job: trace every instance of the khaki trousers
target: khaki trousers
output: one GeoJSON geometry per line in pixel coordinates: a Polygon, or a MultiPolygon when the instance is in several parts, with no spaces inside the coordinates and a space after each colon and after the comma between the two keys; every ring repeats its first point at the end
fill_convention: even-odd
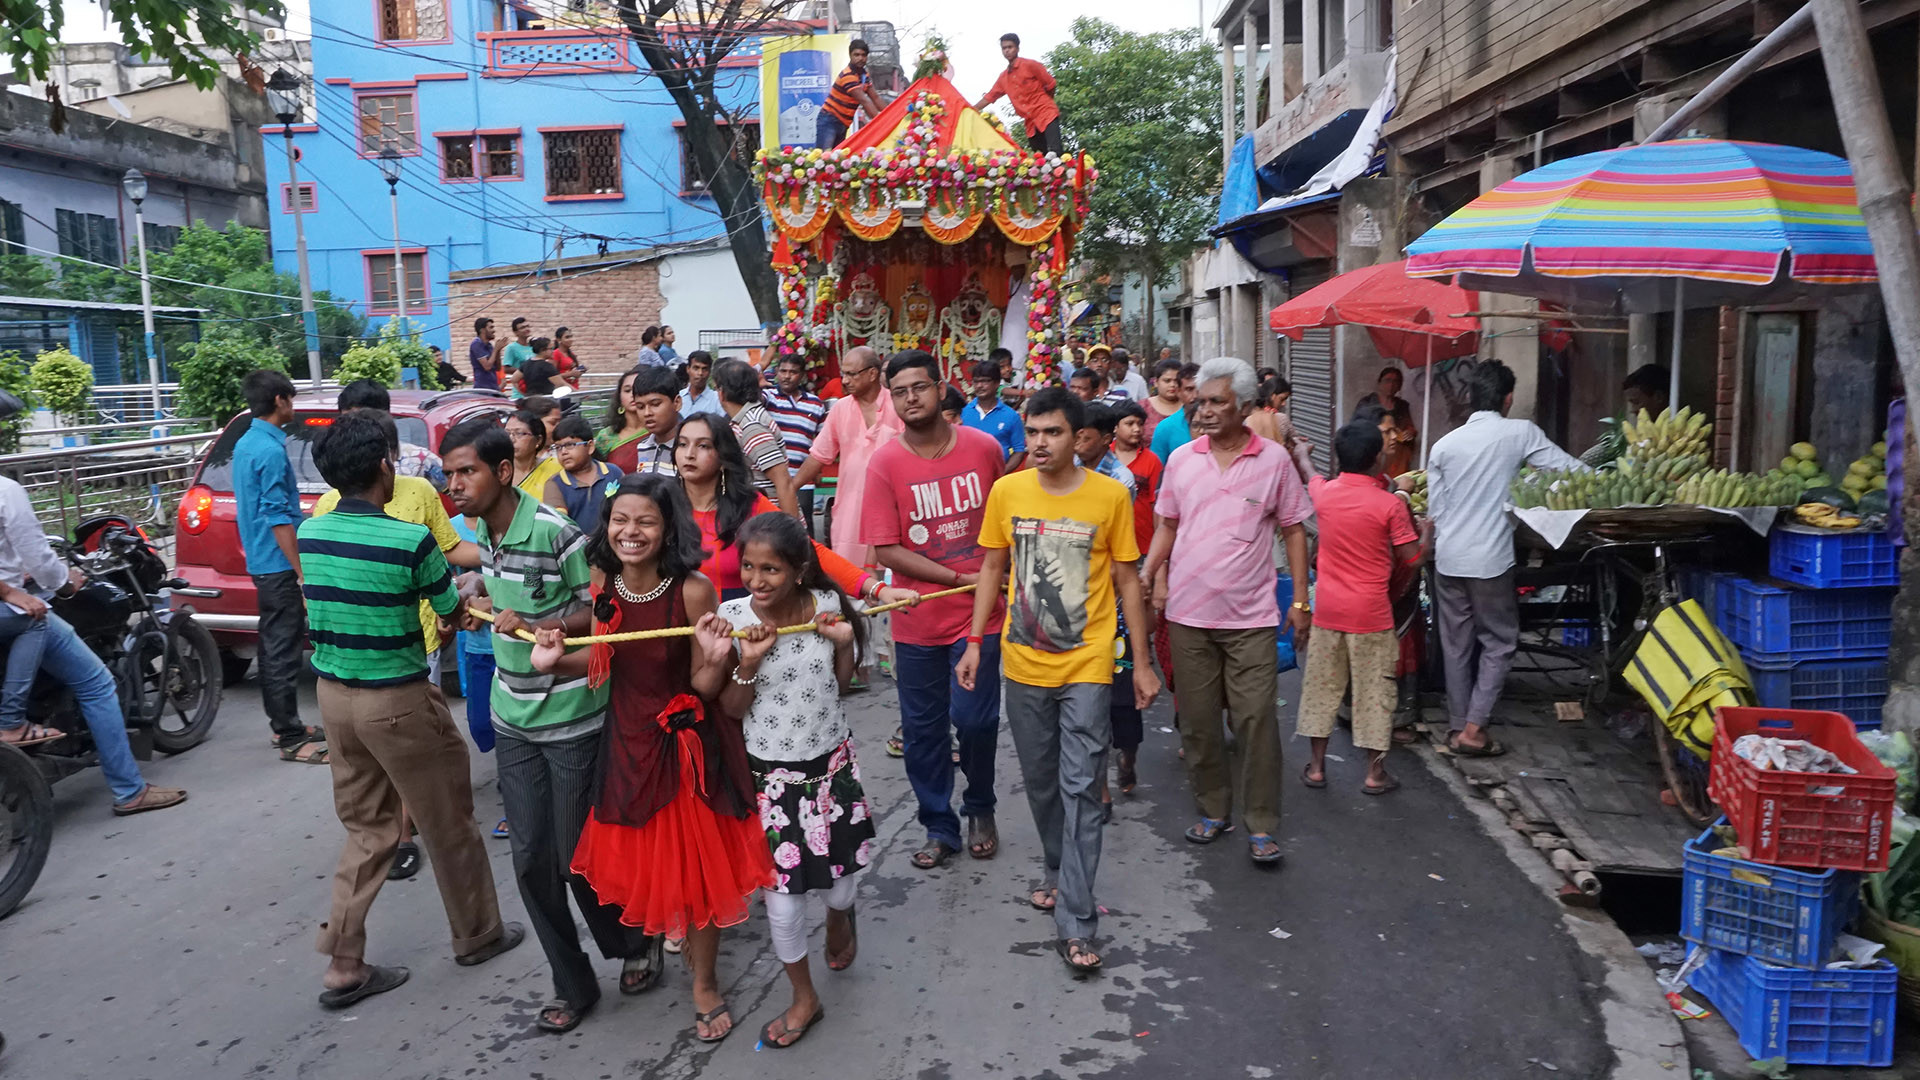
{"type": "Polygon", "coordinates": [[[468,753],[439,689],[424,679],[396,686],[355,688],[321,677],[317,689],[322,721],[327,732],[336,811],[347,836],[334,877],[330,915],[318,934],[317,950],[324,955],[359,959],[365,957],[367,913],[384,883],[399,841],[399,816],[403,800],[420,832],[448,919],[455,956],[467,954],[495,940],[503,931],[487,852],[474,816],[468,753]]]}
{"type": "Polygon", "coordinates": [[[1276,714],[1277,683],[1276,628],[1222,630],[1168,623],[1172,660],[1179,689],[1179,714],[1185,759],[1201,815],[1230,822],[1236,804],[1249,834],[1276,834],[1280,823],[1280,773],[1282,761],[1276,714]],[[1235,742],[1235,761],[1229,762],[1225,735],[1230,728],[1235,742]]]}

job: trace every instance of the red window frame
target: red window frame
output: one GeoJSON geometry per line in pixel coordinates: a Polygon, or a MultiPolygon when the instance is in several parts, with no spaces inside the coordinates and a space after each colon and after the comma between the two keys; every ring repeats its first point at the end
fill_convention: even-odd
{"type": "MultiPolygon", "coordinates": [[[[390,275],[376,275],[375,259],[393,259],[393,248],[362,249],[365,303],[368,316],[399,315],[398,293],[392,293],[384,305],[376,297],[374,286],[376,276],[392,281],[390,275]]],[[[419,260],[421,287],[418,304],[410,287],[412,274],[408,274],[407,317],[429,314],[432,310],[431,281],[427,249],[423,247],[402,247],[403,266],[417,256],[419,260]]]]}
{"type": "MultiPolygon", "coordinates": [[[[370,145],[368,120],[377,118],[365,112],[363,102],[371,98],[387,98],[404,99],[407,104],[405,115],[411,118],[411,132],[398,133],[394,144],[401,156],[417,156],[421,154],[421,143],[417,95],[415,89],[410,85],[373,89],[356,92],[354,105],[358,126],[356,137],[359,154],[362,158],[377,158],[383,149],[385,140],[376,135],[370,145]]],[[[396,110],[395,117],[396,128],[401,114],[396,110]]],[[[379,125],[383,132],[386,125],[383,120],[379,125]]]]}
{"type": "Polygon", "coordinates": [[[298,186],[305,191],[307,207],[295,210],[293,199],[292,185],[286,182],[280,183],[282,214],[317,212],[317,183],[310,181],[301,181],[298,186]]]}
{"type": "Polygon", "coordinates": [[[615,201],[624,199],[624,124],[609,125],[601,124],[546,127],[536,129],[543,137],[543,163],[546,175],[544,201],[553,202],[578,201],[615,201]],[[589,134],[608,131],[615,138],[616,152],[615,188],[611,191],[568,193],[554,193],[553,155],[556,148],[554,137],[589,134]]]}
{"type": "Polygon", "coordinates": [[[441,183],[458,184],[481,182],[515,182],[525,180],[521,128],[500,128],[453,131],[435,131],[433,136],[439,149],[441,183]],[[460,176],[449,175],[448,163],[456,158],[449,156],[449,144],[463,139],[467,144],[465,157],[468,175],[460,176]],[[513,171],[509,174],[489,175],[490,156],[495,153],[511,153],[513,171]],[[488,149],[489,140],[506,139],[510,141],[510,150],[492,151],[488,149]]]}

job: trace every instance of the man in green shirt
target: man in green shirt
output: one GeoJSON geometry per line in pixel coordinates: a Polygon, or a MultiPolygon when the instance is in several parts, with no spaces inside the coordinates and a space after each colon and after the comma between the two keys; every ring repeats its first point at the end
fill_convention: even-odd
{"type": "Polygon", "coordinates": [[[297,537],[319,706],[328,737],[336,812],[348,835],[334,878],[330,917],[322,926],[316,947],[333,960],[323,977],[322,1006],[341,1009],[406,982],[408,969],[365,964],[366,917],[396,854],[403,800],[425,840],[449,922],[457,962],[470,967],[515,947],[525,938],[519,924],[502,924],[486,849],[474,820],[468,754],[438,687],[429,680],[418,601],[425,598],[441,618],[455,617],[462,606],[447,563],[429,529],[388,516],[381,509],[393,496],[394,472],[389,426],[367,411],[344,412],[316,441],[312,456],[323,478],[342,495],[334,512],[300,524],[297,537]]]}
{"type": "MultiPolygon", "coordinates": [[[[585,536],[571,520],[512,486],[513,451],[503,429],[489,417],[476,417],[449,429],[440,446],[450,497],[460,512],[477,520],[485,599],[475,606],[491,606],[496,674],[490,699],[498,777],[520,893],[555,976],[555,1000],[541,1009],[536,1024],[545,1031],[571,1031],[601,995],[591,962],[582,949],[566,896],[569,887],[603,956],[622,959],[621,991],[634,994],[655,984],[663,967],[662,942],[620,922],[621,908],[601,904],[586,880],[570,872],[574,848],[589,813],[601,731],[609,705],[609,686],[592,687],[587,678],[542,674],[531,663],[532,643],[515,635],[517,630],[556,627],[573,637],[591,632],[592,583],[585,536]]],[[[476,621],[469,629],[488,629],[476,621]]]]}
{"type": "Polygon", "coordinates": [[[514,340],[505,346],[500,355],[500,365],[501,384],[503,388],[515,385],[517,381],[508,377],[510,373],[517,373],[523,364],[534,358],[534,351],[531,345],[531,325],[525,317],[515,317],[510,324],[514,340]]]}

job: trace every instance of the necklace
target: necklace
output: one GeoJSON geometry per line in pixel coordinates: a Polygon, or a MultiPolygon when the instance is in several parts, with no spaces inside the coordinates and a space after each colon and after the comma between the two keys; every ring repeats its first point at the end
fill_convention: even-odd
{"type": "Polygon", "coordinates": [[[952,431],[950,426],[942,422],[942,426],[948,428],[942,441],[933,453],[929,454],[924,452],[919,448],[910,443],[906,444],[916,455],[924,460],[937,460],[947,453],[956,438],[952,431]]]}
{"type": "Polygon", "coordinates": [[[672,580],[663,578],[657,586],[642,595],[637,595],[631,591],[624,581],[624,574],[614,575],[614,583],[617,594],[625,601],[636,604],[643,604],[652,602],[660,598],[667,590],[672,580]]]}

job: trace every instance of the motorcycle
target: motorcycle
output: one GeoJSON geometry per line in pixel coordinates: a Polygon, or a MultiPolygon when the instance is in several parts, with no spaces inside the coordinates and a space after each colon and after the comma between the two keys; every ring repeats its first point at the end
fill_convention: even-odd
{"type": "MultiPolygon", "coordinates": [[[[168,608],[168,595],[211,595],[169,575],[164,561],[141,528],[125,518],[110,515],[81,523],[72,543],[53,544],[86,579],[78,589],[49,601],[52,612],[66,621],[114,675],[134,757],[150,761],[154,751],[170,755],[190,750],[208,737],[220,704],[223,684],[218,646],[208,631],[193,619],[190,607],[168,608]]],[[[31,693],[29,720],[67,733],[63,739],[22,749],[0,743],[0,918],[22,901],[40,872],[50,848],[53,817],[51,783],[98,763],[93,738],[69,689],[42,674],[31,693]]]]}

